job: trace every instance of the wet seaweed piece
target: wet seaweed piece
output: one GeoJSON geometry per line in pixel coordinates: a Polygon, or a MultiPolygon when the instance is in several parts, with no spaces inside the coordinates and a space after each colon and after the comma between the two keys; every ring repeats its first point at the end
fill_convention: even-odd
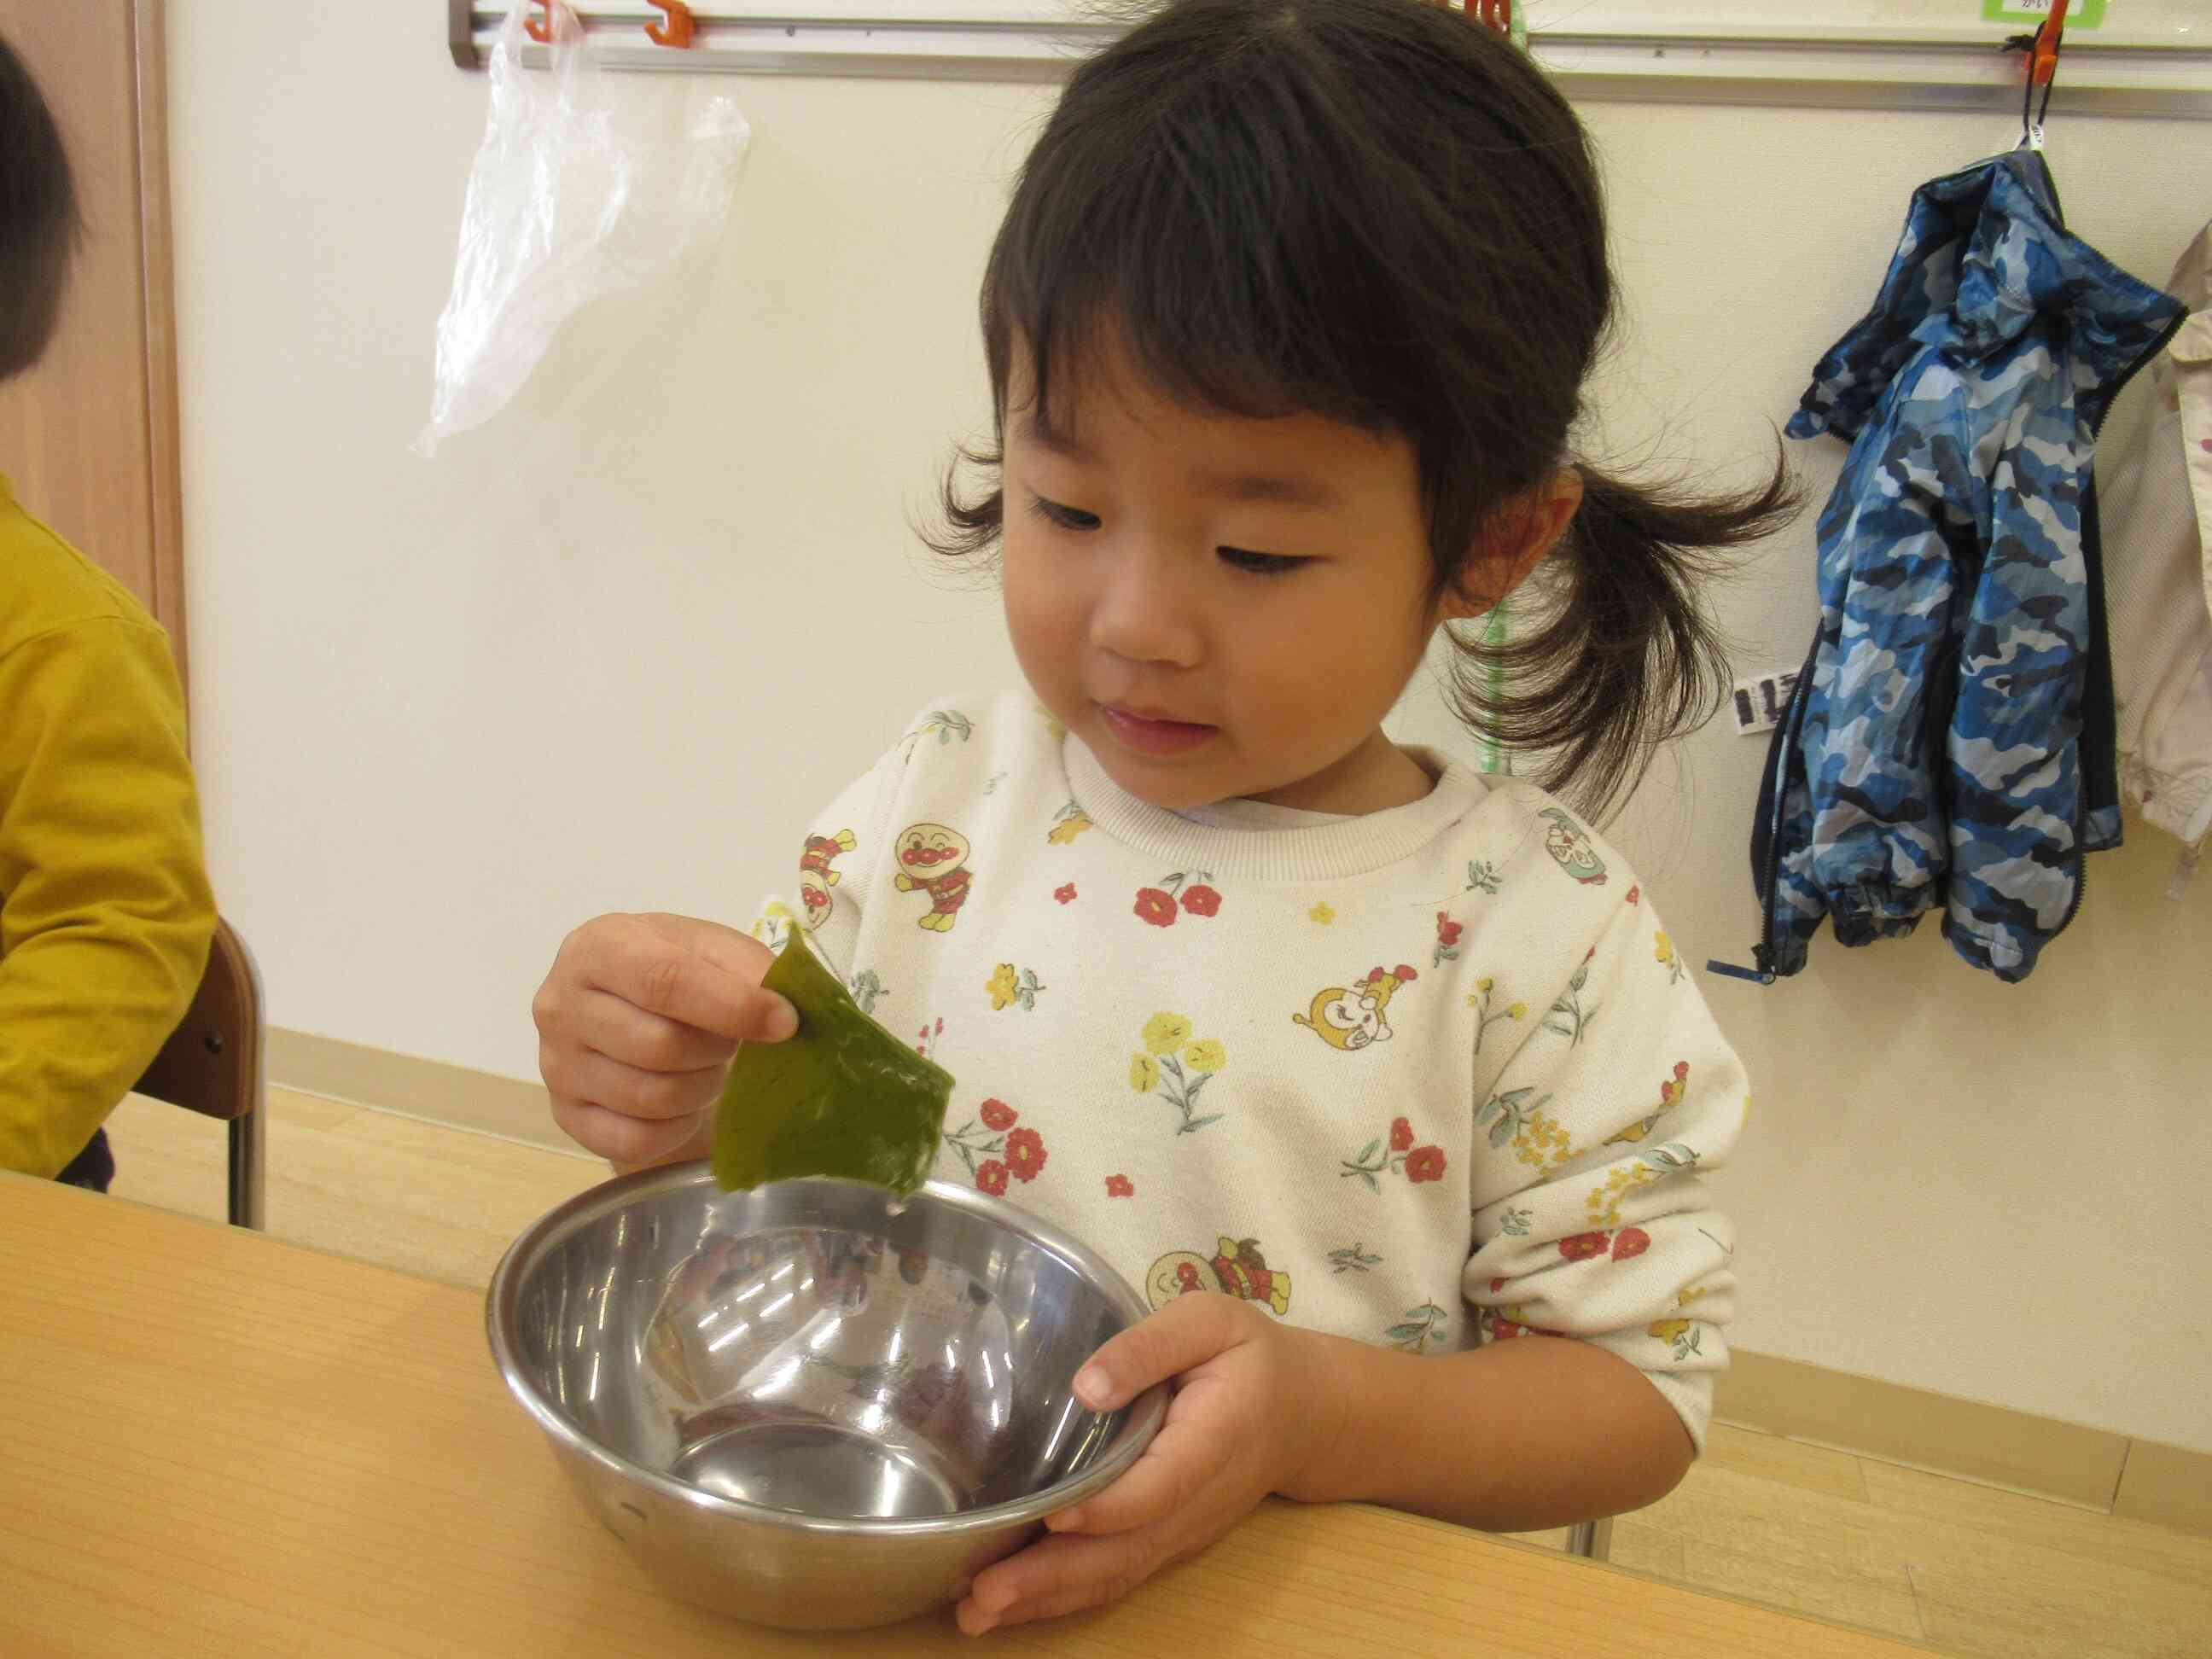
{"type": "Polygon", "coordinates": [[[840,981],[813,953],[795,926],[762,983],[792,1002],[800,1022],[794,1036],[781,1042],[741,1044],[717,1104],[711,1159],[713,1176],[725,1191],[798,1177],[824,1176],[867,1181],[904,1195],[923,1185],[938,1151],[954,1079],[864,1013],[840,981]]]}

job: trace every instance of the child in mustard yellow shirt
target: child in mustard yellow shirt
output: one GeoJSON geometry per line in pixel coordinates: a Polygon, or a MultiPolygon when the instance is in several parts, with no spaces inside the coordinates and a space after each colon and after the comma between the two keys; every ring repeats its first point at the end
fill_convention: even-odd
{"type": "MultiPolygon", "coordinates": [[[[186,752],[185,706],[166,635],[122,585],[22,508],[0,477],[0,1167],[105,1190],[114,1167],[101,1126],[185,1013],[204,967],[216,913],[204,866],[197,795],[186,752]]],[[[52,115],[22,64],[0,40],[0,382],[35,365],[52,336],[78,222],[70,168],[52,115]]]]}

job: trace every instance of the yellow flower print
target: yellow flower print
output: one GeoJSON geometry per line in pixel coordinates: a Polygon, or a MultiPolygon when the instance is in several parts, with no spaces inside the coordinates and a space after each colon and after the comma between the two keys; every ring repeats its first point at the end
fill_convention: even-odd
{"type": "Polygon", "coordinates": [[[1477,1124],[1487,1129],[1489,1145],[1494,1148],[1511,1147],[1518,1161],[1530,1166],[1541,1177],[1563,1164],[1572,1156],[1571,1138],[1561,1124],[1543,1109],[1551,1098],[1548,1095],[1531,1102],[1534,1085],[1493,1095],[1477,1113],[1477,1124]]]}
{"type": "Polygon", "coordinates": [[[1060,811],[1057,816],[1054,826],[1048,833],[1048,843],[1055,845],[1071,845],[1083,831],[1093,827],[1093,820],[1072,799],[1060,811]]]}
{"type": "Polygon", "coordinates": [[[1142,1036],[1146,1050],[1154,1057],[1174,1054],[1191,1040],[1193,1024],[1187,1018],[1175,1013],[1159,1012],[1152,1016],[1143,1027],[1142,1036]]]}
{"type": "Polygon", "coordinates": [[[999,963],[985,986],[990,996],[994,1012],[1002,1011],[1011,1006],[1018,1005],[1024,1012],[1035,1010],[1037,996],[1047,988],[1032,969],[1018,969],[1012,963],[999,963]]]}
{"type": "Polygon", "coordinates": [[[1669,1319],[1654,1322],[1648,1328],[1648,1334],[1654,1338],[1671,1343],[1678,1340],[1690,1328],[1692,1322],[1686,1319],[1669,1319]]]}
{"type": "Polygon", "coordinates": [[[1182,1058],[1185,1065],[1193,1072],[1211,1073],[1219,1070],[1225,1062],[1225,1049],[1218,1041],[1212,1039],[1200,1039],[1191,1043],[1183,1050],[1182,1058]]]}
{"type": "Polygon", "coordinates": [[[1685,970],[1674,951],[1668,934],[1662,929],[1655,934],[1655,958],[1667,969],[1670,983],[1677,981],[1681,978],[1685,970]]]}
{"type": "Polygon", "coordinates": [[[1317,925],[1325,926],[1330,925],[1335,918],[1336,913],[1325,901],[1316,904],[1308,912],[1309,919],[1317,925]]]}
{"type": "Polygon", "coordinates": [[[1608,1173],[1605,1187],[1591,1191],[1587,1200],[1587,1211],[1593,1228],[1611,1228],[1620,1224],[1620,1201],[1635,1189],[1658,1178],[1659,1171],[1647,1164],[1638,1163],[1613,1169],[1608,1173]]]}
{"type": "Polygon", "coordinates": [[[1132,1056],[1130,1085],[1140,1092],[1157,1091],[1179,1113],[1176,1134],[1191,1133],[1221,1120],[1224,1112],[1196,1113],[1198,1098],[1225,1061],[1225,1048],[1214,1039],[1192,1040],[1192,1023],[1184,1015],[1158,1012],[1141,1028],[1146,1051],[1132,1056]]]}
{"type": "Polygon", "coordinates": [[[1525,1002],[1516,1001],[1504,1009],[1494,1013],[1489,1009],[1494,987],[1494,978],[1486,975],[1477,980],[1477,991],[1467,996],[1467,1005],[1477,1010],[1478,1019],[1474,1048],[1476,1054],[1480,1052],[1485,1034],[1490,1025],[1503,1021],[1520,1022],[1527,1017],[1528,1010],[1525,1002]]]}

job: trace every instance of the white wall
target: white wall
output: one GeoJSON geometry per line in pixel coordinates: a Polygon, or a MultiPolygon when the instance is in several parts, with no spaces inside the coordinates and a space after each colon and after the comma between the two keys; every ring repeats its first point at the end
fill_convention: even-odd
{"type": "MultiPolygon", "coordinates": [[[[425,20],[371,21],[359,5],[171,0],[170,88],[197,741],[220,895],[258,952],[276,1024],[523,1078],[536,1074],[527,1001],[563,932],[600,908],[660,907],[737,917],[784,871],[799,825],[934,691],[1015,682],[991,599],[933,571],[905,527],[951,442],[985,419],[972,293],[1007,179],[1049,94],[1033,87],[731,79],[757,135],[719,264],[706,280],[578,318],[510,414],[423,462],[407,449],[428,409],[433,342],[487,83],[452,68],[425,20]]],[[[1765,990],[1712,979],[1706,991],[1753,1069],[1759,1106],[1727,1193],[1743,1224],[1744,1346],[2212,1450],[2203,1394],[2212,1275],[2197,1223],[2211,1152],[2212,880],[2176,906],[2161,898],[2171,850],[2148,833],[2096,864],[2084,915],[2027,985],[2008,988],[1957,963],[1935,934],[1851,954],[1823,939],[1802,978],[1765,990]]],[[[1747,478],[1822,349],[1866,307],[1915,184],[2012,142],[2013,117],[1592,105],[1587,112],[1608,155],[1630,330],[1601,390],[1609,449],[1747,478]]],[[[1681,746],[1617,826],[1690,959],[1742,956],[1754,925],[1744,847],[1764,744],[1712,728],[1681,746]]],[[[2058,118],[2052,154],[2076,230],[2156,281],[2208,211],[2202,124],[2058,118]]],[[[1809,521],[1765,552],[1722,601],[1747,666],[1797,662],[1813,623],[1809,521]]],[[[1401,721],[1407,737],[1450,737],[1425,692],[1401,721]]],[[[629,77],[626,97],[693,96],[684,78],[629,77]]],[[[1822,492],[1840,456],[1834,446],[1800,456],[1822,492]]]]}

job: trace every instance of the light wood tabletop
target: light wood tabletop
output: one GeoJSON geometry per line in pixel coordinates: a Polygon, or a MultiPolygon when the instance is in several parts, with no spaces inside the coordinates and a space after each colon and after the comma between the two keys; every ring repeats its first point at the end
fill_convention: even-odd
{"type": "Polygon", "coordinates": [[[1360,1654],[1588,1659],[1683,1650],[1716,1659],[1879,1659],[1932,1650],[1749,1605],[1388,1510],[1270,1503],[1198,1560],[1169,1571],[1112,1608],[967,1641],[943,1615],[882,1631],[799,1636],[757,1629],[665,1599],[575,1498],[537,1429],[508,1396],[487,1354],[477,1294],[199,1220],[0,1172],[0,1650],[11,1655],[447,1655],[740,1656],[1044,1654],[1142,1659],[1188,1651],[1212,1659],[1333,1659],[1360,1654]]]}

